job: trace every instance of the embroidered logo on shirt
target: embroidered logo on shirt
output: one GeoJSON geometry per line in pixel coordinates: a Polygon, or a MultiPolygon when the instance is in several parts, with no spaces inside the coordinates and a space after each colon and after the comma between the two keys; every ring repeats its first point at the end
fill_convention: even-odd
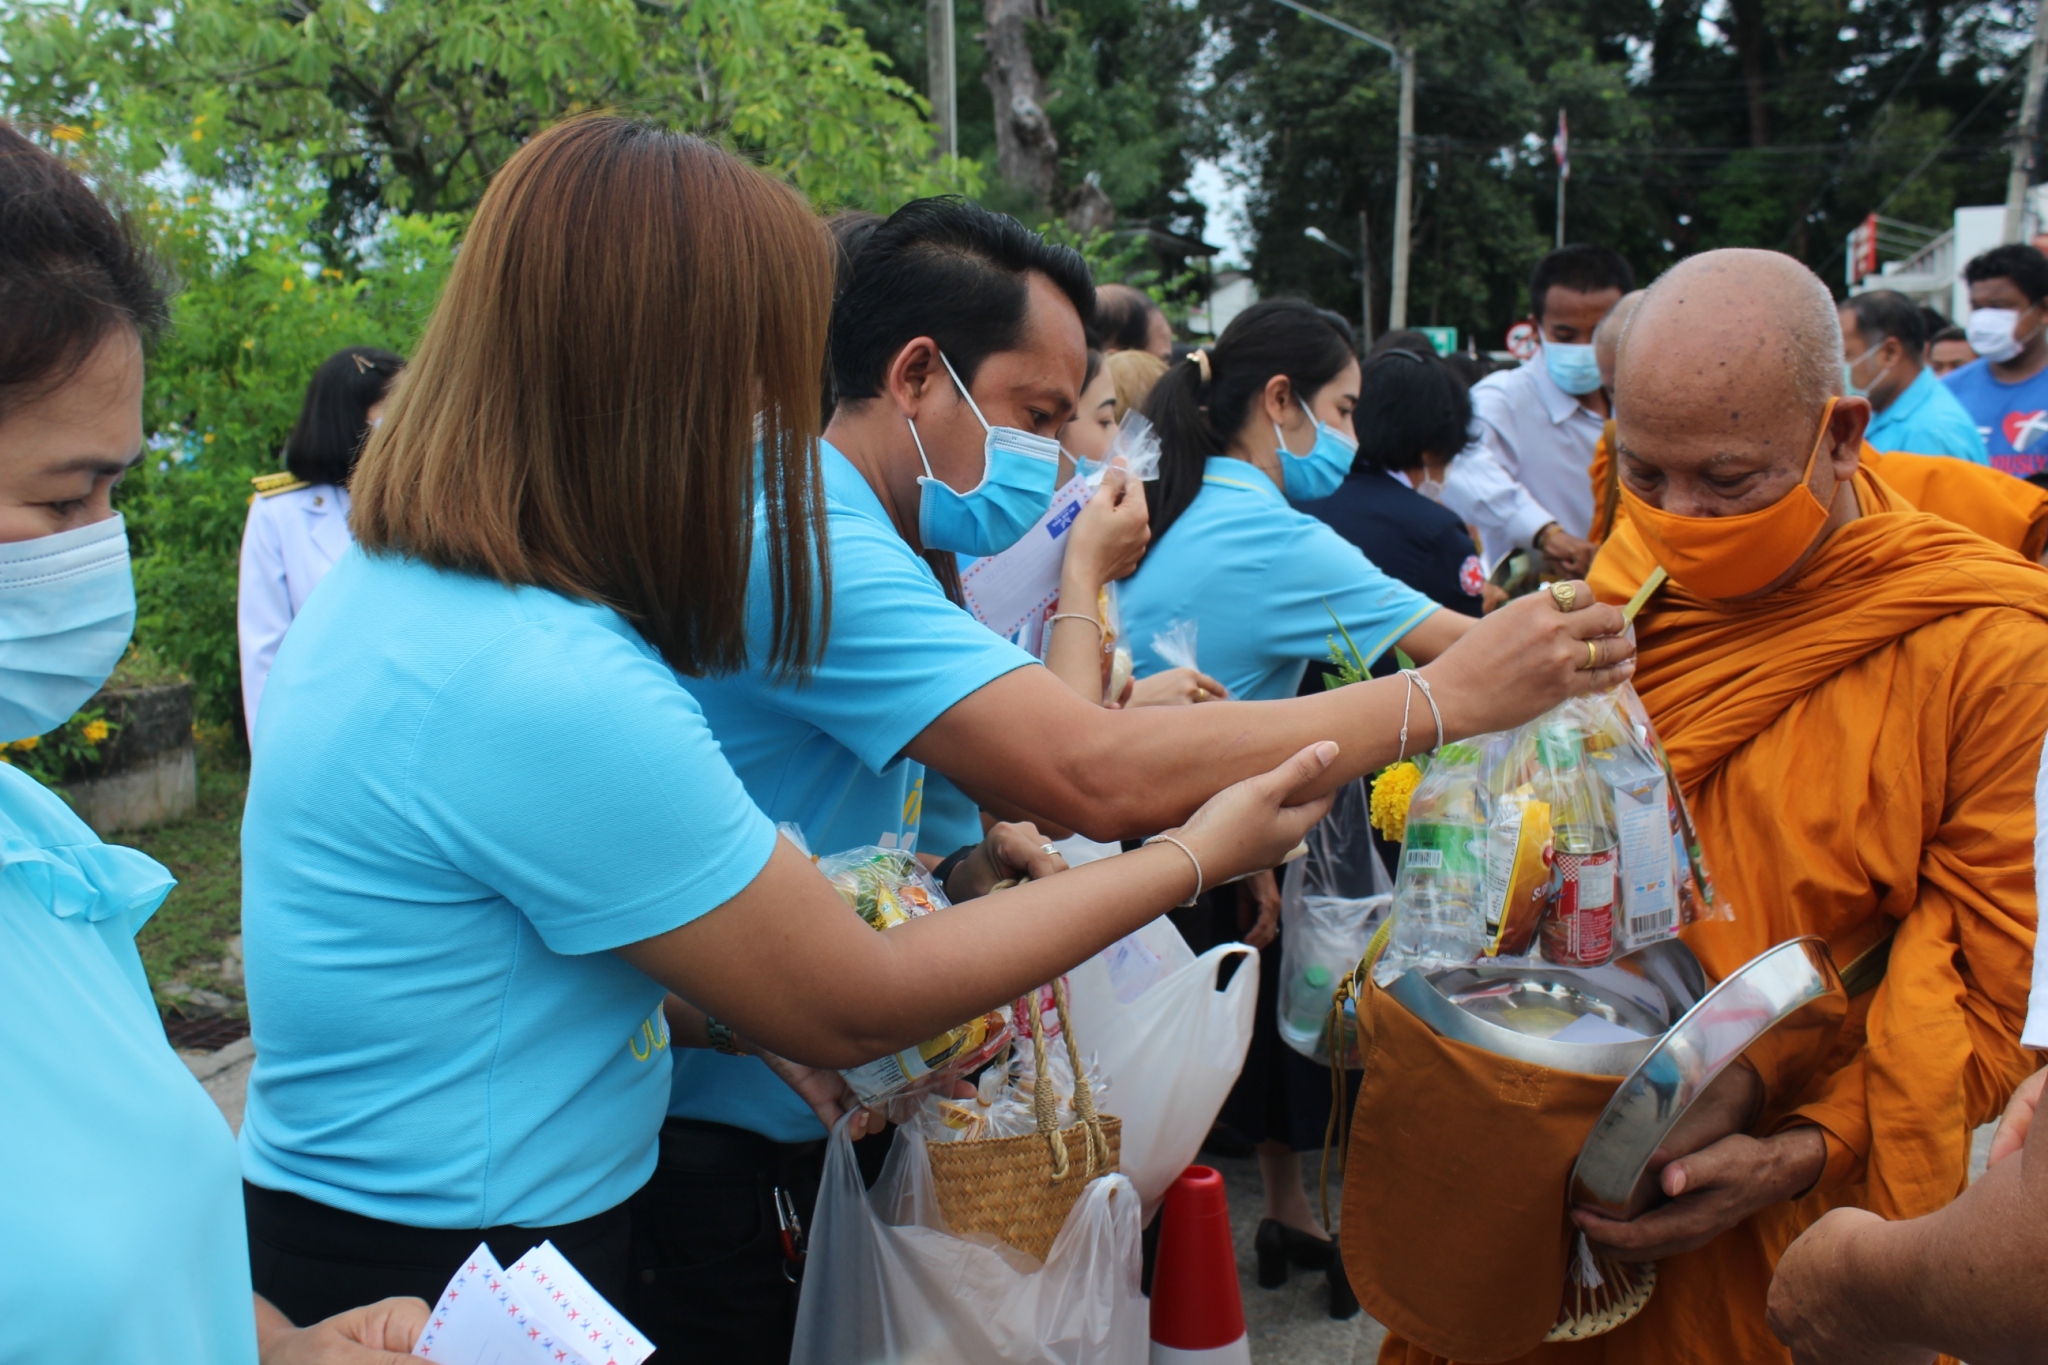
{"type": "Polygon", "coordinates": [[[670,1044],[671,1036],[662,1007],[657,1007],[641,1024],[637,1033],[629,1036],[628,1044],[630,1053],[638,1061],[645,1062],[670,1044]]]}
{"type": "Polygon", "coordinates": [[[2007,442],[2015,452],[2025,452],[2036,436],[2048,431],[2048,410],[2037,410],[2030,412],[2009,411],[2002,420],[2002,431],[2007,442]]]}
{"type": "Polygon", "coordinates": [[[1481,596],[1484,587],[1485,577],[1480,559],[1476,556],[1468,556],[1464,561],[1459,571],[1459,582],[1461,590],[1468,596],[1481,596]]]}

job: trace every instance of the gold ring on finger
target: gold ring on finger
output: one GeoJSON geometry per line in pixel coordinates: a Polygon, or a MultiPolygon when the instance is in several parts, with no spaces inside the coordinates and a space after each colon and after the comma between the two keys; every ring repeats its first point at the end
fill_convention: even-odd
{"type": "Polygon", "coordinates": [[[1587,667],[1589,671],[1600,667],[1600,663],[1597,642],[1593,640],[1588,640],[1589,660],[1587,667]]]}
{"type": "Polygon", "coordinates": [[[1570,613],[1575,609],[1577,591],[1574,582],[1554,582],[1548,586],[1551,597],[1560,611],[1570,613]]]}

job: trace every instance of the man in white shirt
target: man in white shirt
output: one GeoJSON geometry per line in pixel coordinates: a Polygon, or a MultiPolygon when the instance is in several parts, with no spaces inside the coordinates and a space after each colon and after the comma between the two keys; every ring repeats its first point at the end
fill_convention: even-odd
{"type": "Polygon", "coordinates": [[[1542,347],[1537,357],[1517,368],[1487,376],[1472,389],[1476,440],[1450,467],[1442,501],[1478,528],[1489,568],[1517,548],[1536,548],[1572,575],[1585,572],[1595,549],[1586,539],[1594,515],[1587,469],[1610,409],[1593,355],[1592,336],[1600,321],[1634,285],[1633,271],[1619,254],[1604,247],[1576,243],[1548,254],[1537,265],[1531,279],[1531,303],[1542,347]]]}

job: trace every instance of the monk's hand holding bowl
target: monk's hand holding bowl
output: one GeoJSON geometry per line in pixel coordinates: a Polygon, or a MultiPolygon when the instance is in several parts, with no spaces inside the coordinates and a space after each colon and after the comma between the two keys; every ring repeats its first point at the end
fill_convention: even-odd
{"type": "Polygon", "coordinates": [[[1570,582],[1516,600],[1481,618],[1422,670],[1442,708],[1446,732],[1459,736],[1504,730],[1528,722],[1571,697],[1616,686],[1633,676],[1635,646],[1619,608],[1597,602],[1585,582],[1570,582]]]}
{"type": "Polygon", "coordinates": [[[1801,1196],[1818,1180],[1826,1165],[1826,1142],[1818,1128],[1803,1125],[1769,1137],[1750,1137],[1747,1132],[1762,1104],[1762,1082],[1751,1068],[1737,1063],[1724,1071],[1686,1114],[1651,1160],[1667,1202],[1624,1223],[1584,1210],[1574,1210],[1573,1220],[1599,1252],[1619,1260],[1657,1260],[1695,1249],[1763,1208],[1801,1196]]]}

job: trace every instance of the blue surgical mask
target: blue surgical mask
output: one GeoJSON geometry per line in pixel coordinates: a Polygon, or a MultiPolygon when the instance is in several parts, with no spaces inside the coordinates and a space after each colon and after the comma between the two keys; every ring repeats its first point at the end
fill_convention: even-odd
{"type": "Polygon", "coordinates": [[[1542,345],[1546,368],[1553,382],[1566,393],[1576,396],[1588,395],[1601,387],[1601,381],[1594,348],[1591,344],[1565,344],[1545,340],[1542,345]]]}
{"type": "Polygon", "coordinates": [[[61,726],[101,687],[123,655],[135,624],[136,606],[124,520],[119,514],[89,526],[0,546],[0,742],[45,734],[61,726]]]}
{"type": "Polygon", "coordinates": [[[913,420],[909,425],[926,472],[920,479],[919,534],[925,548],[978,556],[997,554],[1017,542],[1045,513],[1055,492],[1060,448],[1057,440],[1012,427],[990,425],[942,353],[941,362],[985,431],[985,470],[980,484],[965,493],[958,492],[932,474],[931,466],[913,420]]]}
{"type": "Polygon", "coordinates": [[[1867,387],[1857,383],[1855,377],[1857,367],[1873,353],[1867,351],[1864,356],[1859,356],[1855,361],[1843,360],[1842,367],[1844,389],[1847,396],[1867,398],[1869,391],[1867,387]]]}
{"type": "Polygon", "coordinates": [[[1289,500],[1299,502],[1319,500],[1333,495],[1352,468],[1358,444],[1310,414],[1316,425],[1316,440],[1308,452],[1298,456],[1288,448],[1285,434],[1276,422],[1274,426],[1283,479],[1283,492],[1289,500]]]}

